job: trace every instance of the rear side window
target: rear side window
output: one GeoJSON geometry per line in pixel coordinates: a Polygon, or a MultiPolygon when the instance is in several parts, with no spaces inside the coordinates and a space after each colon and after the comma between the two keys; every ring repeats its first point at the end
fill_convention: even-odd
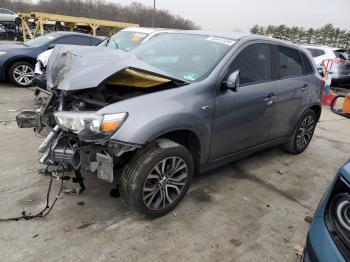
{"type": "Polygon", "coordinates": [[[301,58],[302,58],[303,68],[303,74],[307,75],[308,74],[312,74],[313,72],[313,68],[309,60],[306,55],[302,52],[300,52],[301,58]]]}
{"type": "Polygon", "coordinates": [[[270,80],[271,78],[271,52],[270,45],[266,44],[252,44],[244,49],[242,52],[240,52],[231,65],[230,69],[230,73],[239,70],[240,72],[240,84],[242,85],[253,84],[270,80]]]}
{"type": "Polygon", "coordinates": [[[91,46],[92,44],[92,42],[90,38],[77,36],[67,36],[69,37],[65,37],[58,39],[56,42],[55,40],[55,44],[74,45],[78,45],[91,46]]]}
{"type": "Polygon", "coordinates": [[[303,74],[302,65],[301,58],[300,58],[298,50],[282,46],[278,46],[278,54],[279,62],[278,66],[279,76],[281,78],[285,78],[299,76],[303,74]]]}
{"type": "Polygon", "coordinates": [[[313,57],[318,57],[324,55],[325,55],[325,51],[320,49],[312,48],[307,48],[310,52],[313,57]]]}
{"type": "Polygon", "coordinates": [[[91,38],[92,46],[95,46],[101,43],[102,41],[102,39],[95,38],[91,38]]]}

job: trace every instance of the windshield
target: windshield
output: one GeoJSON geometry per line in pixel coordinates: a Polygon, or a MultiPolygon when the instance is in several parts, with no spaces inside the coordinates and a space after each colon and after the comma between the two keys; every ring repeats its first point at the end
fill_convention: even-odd
{"type": "Polygon", "coordinates": [[[31,47],[38,47],[51,41],[57,37],[58,36],[54,35],[50,34],[52,35],[46,35],[35,38],[24,43],[24,45],[31,47]]]}
{"type": "Polygon", "coordinates": [[[234,40],[230,39],[210,36],[183,34],[165,34],[156,37],[140,46],[132,51],[131,52],[144,62],[162,71],[175,78],[190,82],[198,81],[207,76],[229,50],[235,42],[234,40]]]}
{"type": "Polygon", "coordinates": [[[119,31],[119,32],[115,34],[98,45],[100,46],[109,47],[126,51],[129,51],[136,47],[147,37],[147,33],[143,33],[128,31],[119,31]]]}

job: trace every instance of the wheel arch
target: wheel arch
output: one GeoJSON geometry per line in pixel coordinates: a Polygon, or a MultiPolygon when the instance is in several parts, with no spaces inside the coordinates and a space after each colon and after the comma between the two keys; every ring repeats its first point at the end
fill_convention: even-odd
{"type": "Polygon", "coordinates": [[[317,119],[317,121],[319,121],[321,114],[322,109],[321,105],[317,104],[315,104],[309,107],[309,109],[313,110],[315,112],[317,119]]]}
{"type": "Polygon", "coordinates": [[[177,130],[169,131],[165,133],[164,133],[155,139],[166,138],[175,142],[182,145],[187,148],[192,155],[194,162],[195,166],[195,170],[198,170],[201,160],[201,142],[198,135],[193,131],[188,129],[181,129],[177,130]]]}
{"type": "Polygon", "coordinates": [[[14,63],[22,61],[30,63],[34,66],[35,66],[36,61],[37,60],[31,57],[25,56],[17,56],[19,57],[15,57],[7,61],[4,67],[5,71],[4,69],[6,79],[8,79],[9,75],[9,72],[10,68],[14,63]]]}

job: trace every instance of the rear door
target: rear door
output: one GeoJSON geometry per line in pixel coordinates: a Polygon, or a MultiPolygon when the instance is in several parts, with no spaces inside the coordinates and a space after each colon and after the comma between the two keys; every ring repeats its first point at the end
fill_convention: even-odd
{"type": "Polygon", "coordinates": [[[240,70],[240,88],[236,91],[220,89],[216,99],[216,108],[213,123],[210,158],[215,159],[220,158],[267,141],[275,112],[275,97],[273,84],[271,82],[272,65],[271,60],[271,45],[263,43],[255,43],[244,47],[233,60],[227,69],[227,73],[224,79],[227,79],[228,75],[236,70],[240,70]]]}
{"type": "Polygon", "coordinates": [[[312,82],[313,76],[313,69],[308,66],[308,71],[305,64],[304,68],[303,65],[302,58],[298,50],[287,46],[276,45],[274,48],[274,57],[275,71],[274,76],[277,89],[277,103],[275,119],[274,119],[271,131],[271,139],[274,139],[290,135],[294,128],[302,112],[306,111],[310,95],[310,86],[314,83],[312,82]]]}

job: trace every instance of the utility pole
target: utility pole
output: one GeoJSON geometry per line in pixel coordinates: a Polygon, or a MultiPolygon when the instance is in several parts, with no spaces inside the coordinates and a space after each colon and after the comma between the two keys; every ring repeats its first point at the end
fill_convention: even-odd
{"type": "Polygon", "coordinates": [[[156,0],[154,0],[153,11],[153,12],[152,27],[155,28],[155,19],[156,5],[156,0]]]}

